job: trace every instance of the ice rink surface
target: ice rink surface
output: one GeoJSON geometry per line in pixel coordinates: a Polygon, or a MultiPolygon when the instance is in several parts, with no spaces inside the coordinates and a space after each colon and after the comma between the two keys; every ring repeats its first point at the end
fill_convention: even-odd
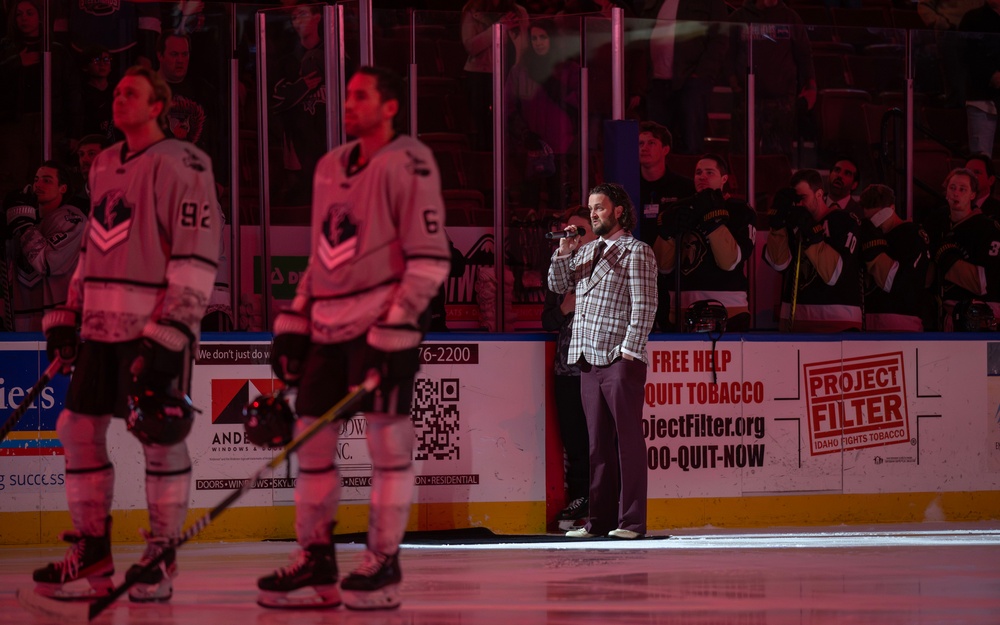
{"type": "MultiPolygon", "coordinates": [[[[315,625],[322,624],[393,625],[622,625],[645,624],[694,625],[808,625],[831,624],[886,625],[953,624],[1000,625],[1000,522],[966,524],[936,524],[739,531],[700,528],[632,542],[601,540],[567,542],[556,536],[524,538],[524,542],[445,543],[416,540],[403,543],[403,607],[391,612],[311,611],[276,611],[257,607],[255,579],[288,562],[294,543],[194,543],[183,546],[178,558],[181,567],[172,603],[140,606],[121,599],[92,622],[106,624],[183,625],[315,625]]],[[[0,547],[0,623],[21,625],[54,621],[22,610],[15,597],[15,588],[31,588],[30,570],[63,556],[64,548],[0,547]]],[[[139,545],[115,546],[116,583],[142,552],[139,545]]],[[[360,561],[362,545],[340,544],[337,555],[342,574],[360,561]]]]}

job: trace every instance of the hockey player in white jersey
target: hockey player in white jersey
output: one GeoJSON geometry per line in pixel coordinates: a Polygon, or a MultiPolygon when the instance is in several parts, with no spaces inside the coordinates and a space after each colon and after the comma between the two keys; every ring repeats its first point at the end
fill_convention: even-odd
{"type": "Polygon", "coordinates": [[[439,175],[431,149],[413,138],[395,133],[394,119],[401,111],[403,84],[399,77],[381,68],[362,67],[348,83],[344,113],[345,130],[357,139],[328,153],[319,161],[314,178],[310,260],[290,309],[276,316],[271,358],[275,374],[289,385],[298,385],[296,433],[303,431],[375,367],[382,379],[373,402],[362,408],[368,421],[367,440],[373,467],[367,548],[361,565],[339,583],[332,538],[341,486],[335,463],[338,432],[334,426],[321,430],[298,451],[299,473],[295,489],[297,540],[302,550],[292,564],[258,580],[258,602],[265,607],[335,607],[343,600],[352,609],[382,609],[398,607],[401,575],[398,552],[408,519],[414,488],[412,457],[415,435],[410,413],[414,377],[419,368],[418,347],[422,339],[429,303],[449,273],[450,252],[444,229],[444,210],[439,175]]]}
{"type": "MultiPolygon", "coordinates": [[[[150,526],[147,547],[140,561],[125,574],[133,580],[142,567],[169,547],[165,541],[181,533],[189,502],[191,463],[184,439],[191,428],[192,409],[186,395],[196,334],[214,283],[219,255],[220,223],[210,158],[191,144],[164,137],[170,89],[156,72],[133,66],[115,87],[112,119],[127,138],[98,154],[89,174],[92,204],[78,263],[70,283],[66,304],[47,313],[43,321],[49,359],[60,358],[65,372],[73,371],[63,410],[55,427],[65,450],[66,495],[73,528],[62,536],[72,545],[64,558],[34,572],[37,593],[60,598],[94,598],[109,592],[113,571],[110,528],[114,473],[105,438],[113,417],[128,418],[127,427],[140,440],[145,459],[146,493],[150,526]]],[[[171,549],[158,569],[137,580],[129,594],[133,601],[167,601],[170,597],[177,563],[171,549]]]]}
{"type": "Polygon", "coordinates": [[[16,271],[16,278],[12,280],[15,326],[16,331],[41,331],[44,311],[65,303],[70,280],[76,264],[87,219],[81,210],[63,199],[69,199],[68,174],[65,168],[54,161],[46,161],[36,172],[32,190],[34,198],[29,194],[16,194],[22,201],[10,203],[6,212],[11,239],[8,251],[16,271]]]}

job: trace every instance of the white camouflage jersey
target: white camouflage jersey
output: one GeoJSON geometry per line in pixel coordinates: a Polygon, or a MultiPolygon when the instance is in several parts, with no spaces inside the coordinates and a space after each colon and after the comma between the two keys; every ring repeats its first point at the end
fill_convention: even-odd
{"type": "Polygon", "coordinates": [[[167,319],[184,324],[197,337],[200,323],[213,288],[218,264],[221,222],[209,156],[191,144],[173,139],[164,139],[125,159],[125,146],[122,141],[103,151],[95,160],[89,173],[92,207],[78,263],[71,284],[66,305],[82,314],[81,338],[109,342],[120,342],[138,338],[147,322],[167,319]]]}
{"type": "Polygon", "coordinates": [[[25,229],[16,244],[10,246],[16,278],[13,284],[13,294],[15,325],[16,331],[41,331],[43,313],[53,307],[65,304],[71,277],[76,264],[87,217],[78,208],[67,204],[50,211],[42,217],[39,223],[25,229]]]}
{"type": "Polygon", "coordinates": [[[432,153],[424,144],[401,134],[377,152],[363,168],[356,165],[359,144],[353,141],[326,154],[317,165],[314,181],[310,263],[301,279],[292,309],[310,314],[312,340],[318,343],[338,343],[360,336],[393,307],[406,311],[406,322],[415,323],[439,289],[450,268],[450,251],[444,228],[445,215],[439,173],[432,153]]]}

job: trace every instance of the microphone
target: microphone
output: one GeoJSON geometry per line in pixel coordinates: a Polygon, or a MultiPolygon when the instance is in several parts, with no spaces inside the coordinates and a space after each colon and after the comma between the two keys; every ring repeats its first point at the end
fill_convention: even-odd
{"type": "Polygon", "coordinates": [[[575,231],[569,231],[549,232],[545,234],[545,239],[560,239],[579,236],[583,236],[586,232],[584,228],[577,226],[575,231]]]}

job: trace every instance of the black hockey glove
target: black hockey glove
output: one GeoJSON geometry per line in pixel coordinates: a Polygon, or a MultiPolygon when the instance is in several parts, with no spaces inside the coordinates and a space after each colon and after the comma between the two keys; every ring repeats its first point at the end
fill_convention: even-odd
{"type": "Polygon", "coordinates": [[[771,230],[774,230],[786,227],[789,214],[794,206],[796,206],[799,200],[798,193],[792,188],[789,187],[781,189],[777,192],[772,200],[771,207],[767,212],[768,218],[768,225],[771,230]]]}
{"type": "Polygon", "coordinates": [[[194,339],[188,327],[176,321],[162,319],[157,322],[150,322],[144,327],[139,345],[138,353],[130,368],[133,378],[133,394],[140,395],[148,391],[166,393],[170,386],[183,372],[186,354],[184,349],[194,344],[194,339]]]}
{"type": "Polygon", "coordinates": [[[935,251],[933,256],[934,262],[940,272],[941,277],[945,275],[955,263],[966,258],[964,251],[957,245],[952,235],[948,234],[942,240],[935,251]]]}
{"type": "Polygon", "coordinates": [[[423,338],[423,333],[420,328],[412,324],[388,324],[380,323],[371,327],[367,334],[367,351],[364,372],[374,369],[381,375],[381,388],[391,388],[412,379],[420,369],[418,348],[423,338]]]}
{"type": "Polygon", "coordinates": [[[721,226],[728,222],[730,215],[721,190],[713,189],[706,189],[695,195],[695,207],[699,217],[696,228],[705,238],[721,226]]]}
{"type": "Polygon", "coordinates": [[[824,239],[825,232],[824,227],[822,222],[816,222],[809,211],[805,207],[799,206],[795,206],[789,213],[787,217],[787,226],[795,236],[799,237],[802,243],[804,248],[820,242],[824,239]]]}
{"type": "Polygon", "coordinates": [[[272,343],[270,360],[272,368],[276,376],[289,386],[296,386],[302,376],[304,364],[310,344],[309,319],[304,315],[293,312],[283,312],[276,317],[274,327],[274,337],[272,343]]]}
{"type": "Polygon", "coordinates": [[[673,203],[657,215],[658,233],[661,238],[666,239],[675,238],[684,232],[694,229],[700,221],[700,217],[695,209],[692,197],[673,203]]]}
{"type": "Polygon", "coordinates": [[[33,193],[25,192],[13,192],[6,197],[4,204],[8,236],[13,240],[17,240],[27,228],[39,223],[39,216],[36,199],[33,193]]]}
{"type": "Polygon", "coordinates": [[[864,262],[868,263],[874,261],[877,256],[888,251],[888,244],[882,231],[865,218],[861,223],[859,231],[859,238],[861,242],[861,252],[864,262]]]}
{"type": "Polygon", "coordinates": [[[79,344],[79,335],[77,329],[78,315],[76,311],[63,307],[57,307],[45,313],[42,323],[43,331],[46,338],[46,352],[49,362],[53,362],[57,358],[63,363],[61,373],[69,373],[78,356],[79,344]]]}

